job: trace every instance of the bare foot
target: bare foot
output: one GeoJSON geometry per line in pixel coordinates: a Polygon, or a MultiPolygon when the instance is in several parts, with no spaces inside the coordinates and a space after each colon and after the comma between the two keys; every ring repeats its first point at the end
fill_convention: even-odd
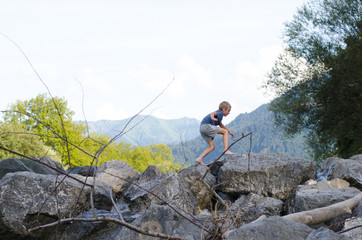
{"type": "Polygon", "coordinates": [[[197,158],[195,161],[200,164],[203,165],[205,165],[202,160],[203,159],[197,158]]]}
{"type": "Polygon", "coordinates": [[[228,150],[228,151],[225,152],[224,155],[234,155],[236,154],[232,152],[228,150]]]}

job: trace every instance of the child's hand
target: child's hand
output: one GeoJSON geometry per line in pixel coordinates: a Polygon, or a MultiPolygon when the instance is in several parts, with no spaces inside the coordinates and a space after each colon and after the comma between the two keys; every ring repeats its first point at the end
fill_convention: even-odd
{"type": "Polygon", "coordinates": [[[229,133],[232,137],[233,139],[235,137],[233,133],[230,131],[229,132],[229,133]]]}

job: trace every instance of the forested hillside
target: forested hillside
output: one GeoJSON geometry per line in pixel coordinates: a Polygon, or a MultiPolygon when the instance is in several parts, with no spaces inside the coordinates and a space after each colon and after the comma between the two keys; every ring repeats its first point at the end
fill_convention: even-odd
{"type": "MultiPolygon", "coordinates": [[[[273,113],[268,110],[268,105],[264,104],[251,113],[240,114],[237,118],[226,126],[235,134],[235,139],[229,138],[229,145],[236,139],[247,133],[252,132],[252,153],[265,153],[269,152],[276,153],[286,153],[292,156],[306,158],[308,158],[307,147],[301,134],[298,135],[293,138],[289,138],[285,137],[282,131],[278,129],[273,123],[273,113]]],[[[171,146],[173,155],[177,161],[183,163],[187,158],[187,164],[194,164],[195,159],[208,147],[206,143],[200,136],[190,141],[185,141],[184,143],[171,146]]],[[[203,161],[206,163],[212,161],[222,153],[222,137],[218,135],[215,139],[215,150],[208,155],[203,161]]],[[[243,139],[231,147],[231,151],[239,154],[248,152],[250,144],[249,137],[243,139]]]]}
{"type": "MultiPolygon", "coordinates": [[[[176,144],[180,142],[180,137],[184,140],[190,140],[198,136],[199,132],[199,121],[195,119],[183,117],[185,118],[167,120],[158,118],[151,116],[141,116],[141,115],[134,118],[125,129],[126,134],[117,140],[128,143],[134,146],[143,146],[155,144],[176,144]]],[[[88,123],[91,132],[99,133],[113,137],[121,132],[130,120],[130,118],[122,120],[101,120],[88,123]]]]}

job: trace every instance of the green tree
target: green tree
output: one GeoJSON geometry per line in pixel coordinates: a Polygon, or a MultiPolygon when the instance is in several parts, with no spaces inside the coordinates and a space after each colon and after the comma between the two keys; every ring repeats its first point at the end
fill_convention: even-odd
{"type": "MultiPolygon", "coordinates": [[[[113,160],[123,160],[139,171],[143,171],[150,165],[154,165],[159,166],[162,172],[175,171],[180,170],[180,165],[173,160],[171,149],[167,146],[162,144],[142,147],[140,146],[132,148],[130,144],[111,142],[109,136],[93,133],[87,136],[85,124],[81,122],[73,122],[71,117],[75,114],[67,107],[67,102],[62,98],[57,97],[51,98],[44,94],[40,94],[35,98],[24,101],[17,101],[17,103],[10,106],[10,110],[5,112],[4,116],[5,122],[12,126],[24,126],[25,130],[33,133],[37,135],[28,135],[38,139],[40,143],[44,142],[47,147],[58,153],[61,158],[62,165],[66,167],[73,166],[100,165],[106,161],[113,160]]],[[[35,143],[32,149],[38,148],[41,154],[44,148],[35,143]]],[[[25,149],[14,147],[22,153],[26,153],[28,147],[25,149]]],[[[10,139],[6,142],[10,143],[12,139],[10,135],[5,135],[10,139]]],[[[14,143],[10,144],[17,144],[24,141],[16,142],[14,138],[14,143]]],[[[32,155],[36,153],[28,152],[32,155]]]]}
{"type": "Polygon", "coordinates": [[[269,75],[264,87],[275,93],[277,97],[271,104],[270,108],[275,114],[276,124],[280,126],[289,134],[294,134],[306,129],[309,130],[308,141],[313,150],[313,157],[320,160],[331,155],[347,157],[361,152],[362,126],[361,128],[362,118],[361,106],[362,98],[362,75],[361,46],[362,6],[360,0],[313,0],[306,3],[299,9],[291,22],[287,23],[284,37],[287,47],[276,61],[269,75]]]}
{"type": "Polygon", "coordinates": [[[26,131],[31,131],[39,135],[44,143],[58,153],[62,160],[63,166],[69,166],[70,160],[75,158],[71,155],[74,148],[70,143],[72,143],[76,146],[80,144],[83,139],[83,135],[86,129],[83,123],[72,122],[72,116],[75,114],[68,108],[67,103],[63,98],[55,97],[53,98],[49,97],[45,94],[41,94],[34,98],[23,101],[18,101],[14,104],[10,106],[10,110],[4,112],[4,120],[8,123],[19,123],[25,126],[26,131]]]}
{"type": "MultiPolygon", "coordinates": [[[[42,157],[46,156],[50,157],[54,160],[60,160],[56,153],[44,144],[40,137],[29,131],[26,131],[22,125],[18,123],[0,123],[0,146],[30,157],[42,157]]],[[[0,160],[8,158],[18,157],[20,156],[0,148],[0,160]]]]}

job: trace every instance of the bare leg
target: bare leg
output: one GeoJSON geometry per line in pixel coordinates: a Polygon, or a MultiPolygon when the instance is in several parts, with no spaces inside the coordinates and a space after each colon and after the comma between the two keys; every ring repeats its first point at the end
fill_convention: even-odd
{"type": "MultiPolygon", "coordinates": [[[[226,129],[222,128],[221,127],[218,133],[219,134],[223,134],[223,142],[224,152],[228,147],[228,131],[226,129]]],[[[234,155],[236,154],[228,150],[223,154],[228,155],[234,155]]]]}
{"type": "Polygon", "coordinates": [[[206,149],[204,151],[196,160],[197,163],[205,165],[202,160],[205,156],[206,156],[211,152],[214,150],[215,146],[213,140],[210,140],[208,144],[209,144],[209,147],[206,149]]]}

